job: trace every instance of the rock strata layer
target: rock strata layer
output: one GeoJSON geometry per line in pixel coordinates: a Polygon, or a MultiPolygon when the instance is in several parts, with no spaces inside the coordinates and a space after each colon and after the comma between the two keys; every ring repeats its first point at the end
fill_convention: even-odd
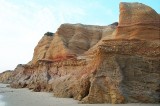
{"type": "MultiPolygon", "coordinates": [[[[50,32],[46,33],[39,42],[35,48],[32,61],[27,64],[19,64],[12,73],[10,77],[3,78],[3,80],[8,79],[4,82],[10,83],[11,87],[18,88],[22,88],[26,87],[36,92],[45,91],[53,92],[55,96],[73,98],[80,101],[80,103],[153,103],[160,103],[160,33],[160,15],[146,5],[139,3],[120,3],[120,16],[119,23],[114,23],[107,26],[98,26],[78,24],[62,24],[54,34],[50,32]]],[[[6,76],[2,72],[1,76],[6,76]]]]}

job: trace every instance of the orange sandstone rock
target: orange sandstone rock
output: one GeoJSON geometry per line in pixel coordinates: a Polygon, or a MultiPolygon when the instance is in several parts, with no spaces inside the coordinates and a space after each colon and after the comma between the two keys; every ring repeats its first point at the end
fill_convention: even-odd
{"type": "MultiPolygon", "coordinates": [[[[26,87],[35,91],[48,91],[53,92],[55,96],[60,97],[66,97],[73,98],[78,100],[82,103],[114,103],[112,104],[121,103],[160,103],[160,63],[160,55],[159,20],[159,16],[154,10],[147,6],[140,3],[120,3],[120,16],[119,23],[115,23],[108,26],[98,26],[78,24],[62,24],[54,35],[51,33],[46,33],[35,48],[33,58],[31,62],[27,64],[17,66],[11,76],[7,82],[10,82],[11,86],[16,88],[19,87],[21,88],[26,87]]],[[[3,79],[1,76],[6,75],[1,73],[0,77],[3,79]]],[[[8,75],[4,79],[9,78],[8,75]]]]}
{"type": "Polygon", "coordinates": [[[160,17],[158,13],[150,7],[145,5],[141,3],[127,3],[123,2],[121,3],[120,4],[120,8],[119,23],[117,29],[116,38],[121,39],[138,39],[149,40],[153,40],[160,39],[160,17]]]}

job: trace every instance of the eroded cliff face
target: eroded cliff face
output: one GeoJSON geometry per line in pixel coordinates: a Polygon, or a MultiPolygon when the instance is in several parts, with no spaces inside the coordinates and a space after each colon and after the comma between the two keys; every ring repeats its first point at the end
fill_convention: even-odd
{"type": "Polygon", "coordinates": [[[110,35],[115,29],[117,25],[118,24],[114,24],[107,26],[96,26],[92,25],[74,24],[62,24],[58,29],[56,33],[52,36],[48,36],[46,35],[42,38],[38,44],[35,49],[33,58],[31,63],[35,66],[36,62],[43,60],[58,61],[64,60],[70,58],[76,59],[78,56],[82,55],[92,47],[100,40],[104,37],[110,35]]]}
{"type": "Polygon", "coordinates": [[[133,39],[140,39],[153,40],[160,39],[160,32],[159,34],[160,28],[160,17],[158,13],[150,7],[140,3],[120,3],[120,7],[119,24],[117,28],[117,31],[116,38],[133,39]]]}
{"type": "Polygon", "coordinates": [[[160,99],[159,97],[159,93],[160,87],[159,89],[160,73],[160,42],[148,41],[135,39],[133,40],[128,40],[121,39],[117,40],[104,40],[102,44],[98,47],[97,53],[97,57],[99,57],[100,63],[94,73],[91,81],[91,85],[90,90],[88,96],[83,99],[84,104],[85,103],[135,103],[139,102],[144,103],[158,103],[160,99]]]}
{"type": "MultiPolygon", "coordinates": [[[[115,23],[107,26],[94,26],[90,25],[74,24],[64,24],[60,26],[57,31],[54,35],[49,36],[46,34],[44,35],[37,45],[34,51],[34,55],[32,61],[27,64],[22,65],[18,65],[14,72],[15,74],[11,86],[16,87],[29,87],[30,89],[34,89],[34,91],[48,90],[51,91],[54,89],[54,95],[59,96],[65,97],[64,95],[68,96],[66,97],[70,97],[69,95],[65,94],[65,90],[64,89],[69,89],[67,88],[62,88],[63,82],[60,86],[60,81],[66,80],[66,78],[73,79],[72,82],[66,81],[69,84],[64,84],[66,85],[70,85],[69,83],[74,84],[72,83],[79,79],[75,78],[74,76],[78,74],[76,73],[84,72],[81,70],[85,69],[85,66],[93,59],[83,54],[95,45],[101,40],[106,37],[112,34],[115,30],[118,23],[115,23]],[[61,89],[62,89],[61,91],[57,91],[61,89]],[[55,87],[52,85],[56,85],[55,87]],[[59,87],[58,89],[56,88],[59,87]]],[[[74,95],[78,95],[76,91],[74,95]]],[[[79,80],[76,84],[78,85],[79,84],[79,80]]]]}
{"type": "Polygon", "coordinates": [[[10,83],[10,79],[12,76],[13,71],[9,70],[6,71],[2,73],[0,73],[0,83],[10,83]]]}
{"type": "Polygon", "coordinates": [[[35,91],[49,91],[54,93],[54,96],[61,97],[66,97],[73,98],[78,100],[82,103],[159,103],[160,101],[160,39],[159,15],[155,11],[149,7],[145,5],[137,3],[120,3],[120,18],[119,23],[115,23],[107,26],[96,26],[77,24],[64,24],[60,26],[55,34],[49,36],[45,34],[38,44],[35,49],[34,54],[32,61],[28,64],[22,65],[18,65],[14,71],[10,79],[11,83],[11,87],[26,87],[35,91]]]}
{"type": "Polygon", "coordinates": [[[32,64],[36,64],[37,61],[41,59],[44,59],[46,55],[47,50],[48,52],[48,48],[49,48],[51,43],[53,39],[53,36],[54,34],[50,32],[46,33],[45,33],[41,40],[40,40],[34,50],[33,58],[31,62],[29,63],[32,64]]]}

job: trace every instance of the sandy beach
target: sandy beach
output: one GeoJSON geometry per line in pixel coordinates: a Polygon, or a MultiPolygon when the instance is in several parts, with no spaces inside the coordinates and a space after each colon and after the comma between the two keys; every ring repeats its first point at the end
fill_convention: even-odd
{"type": "Polygon", "coordinates": [[[52,93],[40,92],[33,92],[25,88],[26,89],[15,89],[7,87],[6,86],[8,85],[4,84],[0,84],[0,106],[159,106],[159,104],[114,104],[116,105],[112,104],[78,104],[78,101],[74,100],[71,98],[57,98],[52,95],[52,93]]]}

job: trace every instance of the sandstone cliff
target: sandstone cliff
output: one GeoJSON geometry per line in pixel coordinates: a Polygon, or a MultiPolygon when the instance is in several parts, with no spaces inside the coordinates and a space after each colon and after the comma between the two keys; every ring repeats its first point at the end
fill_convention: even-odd
{"type": "Polygon", "coordinates": [[[46,58],[45,57],[46,53],[50,45],[52,40],[53,40],[53,36],[54,34],[50,32],[46,33],[45,33],[42,39],[39,41],[37,46],[35,47],[34,52],[33,58],[31,62],[30,63],[30,64],[34,64],[40,59],[46,58]]]}
{"type": "Polygon", "coordinates": [[[0,73],[0,83],[9,83],[10,81],[10,79],[12,76],[13,71],[8,70],[6,71],[2,72],[4,73],[0,73]]]}
{"type": "Polygon", "coordinates": [[[52,61],[58,61],[70,58],[72,58],[74,59],[81,55],[88,50],[93,46],[100,40],[104,37],[110,35],[115,29],[117,25],[118,24],[114,24],[107,26],[95,26],[91,25],[75,24],[62,24],[58,29],[54,36],[50,36],[44,35],[44,36],[40,41],[38,44],[35,49],[33,58],[31,63],[33,64],[37,64],[35,63],[40,60],[52,61]]]}
{"type": "Polygon", "coordinates": [[[19,65],[17,67],[14,71],[9,81],[11,81],[11,87],[26,87],[35,91],[49,91],[54,93],[54,96],[61,97],[68,97],[73,98],[78,100],[82,103],[159,103],[160,101],[160,39],[160,16],[154,10],[147,6],[143,4],[139,3],[120,3],[120,12],[119,23],[115,23],[107,26],[98,26],[78,24],[62,24],[58,29],[55,34],[49,33],[44,35],[36,47],[34,51],[33,59],[29,64],[19,65]]]}
{"type": "Polygon", "coordinates": [[[160,39],[160,21],[160,17],[158,13],[154,10],[148,6],[145,5],[140,3],[121,3],[120,5],[120,9],[119,24],[117,30],[116,38],[133,39],[142,39],[153,40],[160,39]]]}

